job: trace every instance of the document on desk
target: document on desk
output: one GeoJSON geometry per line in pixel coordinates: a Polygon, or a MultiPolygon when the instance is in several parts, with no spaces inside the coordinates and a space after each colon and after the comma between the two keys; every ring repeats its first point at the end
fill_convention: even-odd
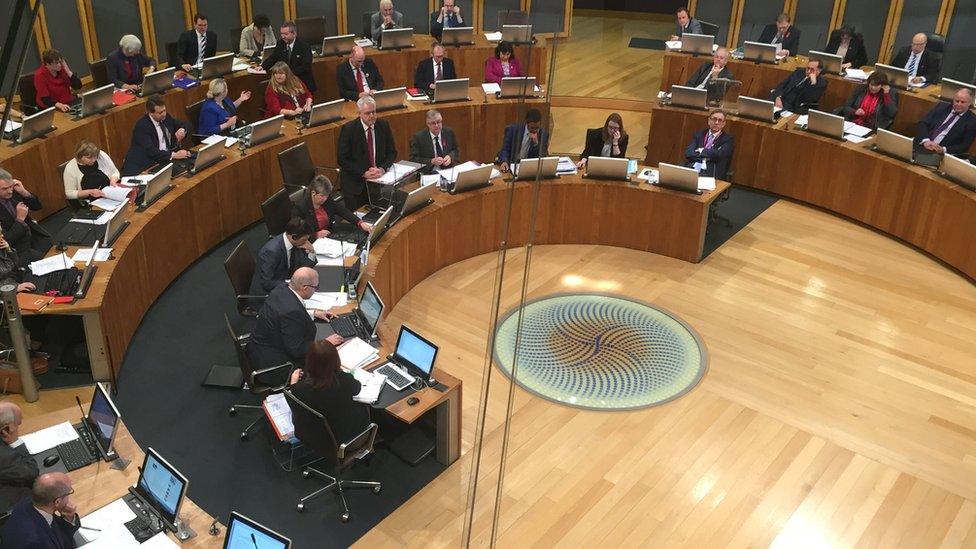
{"type": "Polygon", "coordinates": [[[279,393],[269,395],[263,402],[262,406],[267,417],[271,423],[279,440],[287,440],[294,436],[294,427],[291,409],[284,394],[279,393]]]}
{"type": "Polygon", "coordinates": [[[683,43],[679,40],[675,40],[673,41],[665,41],[666,48],[672,50],[680,50],[683,43]]]}
{"type": "Polygon", "coordinates": [[[500,42],[502,39],[502,32],[486,32],[485,35],[486,40],[490,42],[500,42]]]}
{"type": "Polygon", "coordinates": [[[700,176],[698,180],[698,191],[711,191],[715,190],[716,186],[716,179],[713,177],[702,177],[700,176]]]}
{"type": "Polygon", "coordinates": [[[500,84],[496,83],[483,83],[482,86],[484,93],[487,95],[499,93],[501,92],[500,84]]]}
{"type": "Polygon", "coordinates": [[[340,360],[341,366],[348,371],[352,371],[368,364],[379,358],[377,350],[361,339],[356,337],[347,340],[337,348],[340,360]]]}
{"type": "Polygon", "coordinates": [[[19,437],[24,441],[28,454],[35,455],[50,449],[62,443],[77,439],[79,438],[78,434],[70,423],[66,421],[19,437]]]}
{"type": "Polygon", "coordinates": [[[317,238],[312,245],[318,264],[323,265],[343,266],[344,249],[341,241],[336,240],[329,238],[317,238]]]}
{"type": "Polygon", "coordinates": [[[844,136],[845,140],[855,144],[858,144],[867,140],[871,138],[867,137],[861,137],[856,135],[850,134],[844,136]]]}
{"type": "Polygon", "coordinates": [[[201,143],[205,145],[209,145],[220,142],[224,142],[225,148],[230,148],[238,142],[238,139],[234,137],[228,137],[216,134],[207,137],[201,143]]]}
{"type": "MultiPolygon", "coordinates": [[[[451,168],[440,168],[436,169],[437,173],[449,182],[454,183],[460,174],[483,166],[481,163],[474,161],[468,161],[451,168]]],[[[492,168],[489,179],[494,179],[501,176],[501,172],[496,169],[492,168]]]]}
{"type": "Polygon", "coordinates": [[[12,120],[8,120],[3,131],[8,132],[16,131],[22,127],[22,123],[13,121],[12,120]]]}
{"type": "Polygon", "coordinates": [[[368,404],[372,404],[377,401],[387,379],[385,375],[359,368],[352,371],[353,377],[359,381],[361,385],[361,389],[359,393],[353,397],[355,401],[368,404]]]}
{"type": "Polygon", "coordinates": [[[83,547],[110,547],[106,541],[124,542],[127,537],[136,543],[124,524],[136,517],[124,500],[120,498],[96,510],[82,518],[83,524],[86,528],[79,529],[79,533],[86,543],[83,547]],[[102,543],[94,544],[95,540],[102,543]]]}
{"type": "Polygon", "coordinates": [[[232,71],[238,71],[247,69],[250,65],[248,62],[244,62],[236,61],[235,62],[232,66],[232,71]]]}
{"type": "Polygon", "coordinates": [[[104,225],[108,223],[114,216],[116,212],[113,210],[109,210],[101,213],[98,217],[94,219],[74,218],[69,220],[70,222],[77,223],[95,225],[104,225]]]}
{"type": "Polygon", "coordinates": [[[801,115],[796,118],[794,124],[802,127],[806,127],[808,123],[808,115],[801,115]]]}
{"type": "Polygon", "coordinates": [[[306,310],[312,310],[316,309],[327,310],[332,307],[339,307],[347,305],[348,295],[344,292],[315,292],[310,298],[304,301],[306,310]]]}
{"type": "Polygon", "coordinates": [[[845,72],[845,78],[853,80],[861,81],[866,80],[869,75],[868,73],[860,69],[852,68],[848,68],[845,72]]]}
{"type": "MultiPolygon", "coordinates": [[[[92,248],[83,248],[75,252],[71,259],[74,262],[87,263],[92,255],[92,248]]],[[[95,256],[94,261],[99,262],[107,261],[111,255],[112,251],[112,248],[100,248],[95,256]]]]}
{"type": "Polygon", "coordinates": [[[101,189],[103,196],[91,202],[91,205],[104,210],[115,210],[128,200],[128,196],[132,189],[125,187],[116,187],[108,186],[101,189]]]}
{"type": "Polygon", "coordinates": [[[565,157],[559,157],[557,165],[557,174],[562,175],[568,175],[577,174],[577,169],[576,164],[571,158],[563,156],[565,157]]]}
{"type": "Polygon", "coordinates": [[[858,137],[866,137],[873,129],[859,125],[845,120],[844,125],[844,133],[854,135],[858,137]]]}
{"type": "Polygon", "coordinates": [[[370,180],[372,182],[385,185],[394,185],[400,180],[405,178],[411,175],[419,169],[422,165],[406,161],[397,162],[379,178],[370,180]]]}
{"type": "Polygon", "coordinates": [[[37,261],[29,263],[30,271],[36,276],[42,276],[52,272],[69,268],[74,267],[74,262],[63,252],[60,254],[37,261]]]}

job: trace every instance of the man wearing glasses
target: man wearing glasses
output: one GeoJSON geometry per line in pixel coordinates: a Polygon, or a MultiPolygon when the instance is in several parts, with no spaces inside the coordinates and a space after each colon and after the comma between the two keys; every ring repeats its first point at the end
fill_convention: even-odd
{"type": "Polygon", "coordinates": [[[769,100],[774,101],[776,107],[798,114],[806,114],[810,107],[818,104],[827,86],[827,80],[821,76],[823,66],[820,60],[810,60],[805,68],[797,69],[774,89],[769,100]]]}
{"type": "Polygon", "coordinates": [[[30,497],[24,499],[14,507],[2,531],[2,549],[27,547],[35,548],[72,549],[76,547],[74,536],[80,527],[80,522],[75,505],[70,496],[74,493],[71,480],[67,474],[58,472],[43,474],[34,482],[30,497]]]}
{"type": "Polygon", "coordinates": [[[368,202],[367,181],[379,178],[394,164],[397,154],[393,135],[389,123],[377,117],[375,100],[367,94],[356,101],[359,117],[345,124],[341,127],[337,144],[337,156],[340,169],[340,185],[347,208],[354,211],[368,202]]]}
{"type": "Polygon", "coordinates": [[[723,131],[727,120],[724,111],[716,110],[711,113],[708,120],[708,128],[695,133],[685,152],[687,162],[686,166],[696,169],[703,176],[725,179],[734,148],[733,137],[723,131]]]}

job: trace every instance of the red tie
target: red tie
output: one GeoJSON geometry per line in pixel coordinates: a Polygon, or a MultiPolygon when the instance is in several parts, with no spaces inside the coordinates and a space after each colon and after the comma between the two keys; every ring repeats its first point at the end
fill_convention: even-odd
{"type": "Polygon", "coordinates": [[[374,147],[373,130],[372,126],[367,128],[366,142],[368,158],[370,163],[370,167],[375,167],[376,165],[375,160],[374,147]]]}
{"type": "Polygon", "coordinates": [[[435,77],[435,81],[437,81],[441,79],[442,78],[441,73],[441,65],[440,63],[436,63],[435,77]]]}
{"type": "Polygon", "coordinates": [[[364,85],[363,81],[362,72],[358,67],[356,70],[356,82],[359,94],[364,91],[364,85]]]}

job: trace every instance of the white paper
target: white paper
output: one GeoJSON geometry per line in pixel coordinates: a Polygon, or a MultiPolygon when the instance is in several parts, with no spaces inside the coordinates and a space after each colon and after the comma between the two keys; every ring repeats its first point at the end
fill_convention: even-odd
{"type": "Polygon", "coordinates": [[[808,115],[802,115],[798,116],[794,123],[796,125],[803,127],[807,126],[808,122],[808,115]]]}
{"type": "Polygon", "coordinates": [[[848,68],[845,72],[845,77],[849,79],[856,80],[866,80],[868,76],[868,73],[860,69],[852,68],[848,68]]]}
{"type": "Polygon", "coordinates": [[[62,443],[77,439],[79,438],[78,434],[69,422],[66,421],[19,437],[24,441],[28,454],[35,455],[50,449],[62,443]]]}
{"type": "Polygon", "coordinates": [[[379,357],[377,350],[361,339],[356,336],[345,341],[337,348],[342,367],[351,371],[371,363],[379,357]]]}
{"type": "MultiPolygon", "coordinates": [[[[450,168],[437,168],[436,170],[441,177],[452,183],[456,182],[457,179],[460,174],[473,169],[483,166],[483,164],[473,161],[468,161],[464,163],[450,168]]],[[[497,169],[492,168],[489,179],[493,179],[501,176],[501,173],[497,169]]]]}
{"type": "Polygon", "coordinates": [[[11,120],[8,120],[5,127],[4,131],[9,132],[17,130],[22,127],[22,123],[11,120]]]}
{"type": "Polygon", "coordinates": [[[247,69],[250,65],[248,62],[235,62],[232,66],[232,71],[238,71],[247,69]]]}
{"type": "Polygon", "coordinates": [[[358,39],[354,41],[355,44],[359,46],[364,48],[373,46],[373,44],[372,40],[367,38],[362,38],[364,39],[358,39]]]}
{"type": "Polygon", "coordinates": [[[862,137],[852,134],[844,135],[844,139],[850,142],[855,144],[860,143],[869,139],[868,137],[862,137]]]}
{"type": "MultiPolygon", "coordinates": [[[[99,208],[103,210],[107,210],[111,211],[116,209],[123,204],[123,201],[116,200],[109,198],[102,197],[95,200],[90,203],[91,205],[99,208]]],[[[129,189],[124,189],[127,191],[129,189]]]]}
{"type": "MultiPolygon", "coordinates": [[[[92,248],[84,248],[77,250],[70,260],[79,263],[86,263],[91,258],[92,252],[92,248]]],[[[100,262],[107,261],[111,255],[112,249],[110,248],[99,248],[95,258],[95,262],[100,262]]]]}
{"type": "Polygon", "coordinates": [[[667,48],[673,50],[680,50],[683,43],[679,40],[675,40],[673,41],[666,41],[665,43],[667,48]]]}
{"type": "Polygon", "coordinates": [[[502,32],[486,32],[485,35],[486,40],[490,42],[500,42],[502,39],[502,32]]]}
{"type": "Polygon", "coordinates": [[[338,258],[341,260],[343,256],[343,247],[341,241],[329,238],[318,238],[312,244],[314,252],[318,256],[326,258],[338,258]]]}
{"type": "Polygon", "coordinates": [[[136,540],[130,534],[124,524],[136,517],[124,500],[120,498],[82,517],[82,527],[78,532],[87,543],[82,547],[112,547],[108,542],[125,544],[127,537],[133,544],[137,544],[136,540]],[[99,540],[97,544],[91,542],[99,540]]]}
{"type": "Polygon", "coordinates": [[[716,186],[716,179],[713,177],[702,177],[700,176],[698,180],[698,190],[703,191],[711,191],[715,190],[716,186]]]}
{"type": "Polygon", "coordinates": [[[119,202],[126,201],[131,190],[126,188],[108,186],[101,189],[104,197],[119,202]]]}
{"type": "Polygon", "coordinates": [[[30,263],[30,271],[36,276],[42,276],[52,272],[69,268],[74,266],[73,261],[63,252],[57,255],[49,257],[30,263]]]}
{"type": "Polygon", "coordinates": [[[407,92],[406,97],[408,101],[413,101],[424,102],[430,100],[428,99],[430,98],[425,95],[416,96],[412,96],[408,93],[407,92]]]}
{"type": "Polygon", "coordinates": [[[327,310],[333,307],[346,306],[348,298],[346,292],[315,292],[310,298],[304,301],[306,310],[313,310],[318,309],[323,310],[327,310]]]}
{"type": "Polygon", "coordinates": [[[114,216],[116,212],[114,211],[104,211],[97,218],[93,219],[74,218],[69,221],[71,222],[84,224],[99,225],[104,225],[108,223],[114,216]]]}
{"type": "Polygon", "coordinates": [[[645,181],[649,183],[656,183],[658,176],[658,171],[652,168],[645,168],[636,176],[639,181],[645,181]]]}
{"type": "Polygon", "coordinates": [[[424,187],[433,184],[439,183],[441,176],[439,173],[428,175],[421,175],[421,186],[424,187]]]}
{"type": "Polygon", "coordinates": [[[361,386],[360,392],[352,398],[358,402],[372,404],[377,400],[386,380],[386,376],[360,368],[352,371],[352,375],[360,382],[361,386]]]}
{"type": "Polygon", "coordinates": [[[400,180],[410,175],[418,170],[420,167],[402,162],[397,162],[379,178],[370,180],[371,181],[380,184],[391,185],[395,184],[400,180]]]}
{"type": "Polygon", "coordinates": [[[500,93],[501,89],[500,84],[496,83],[482,83],[482,89],[486,95],[500,93]]]}
{"type": "Polygon", "coordinates": [[[571,158],[567,157],[559,157],[557,165],[557,174],[573,174],[577,173],[577,167],[575,162],[571,158]]]}
{"type": "Polygon", "coordinates": [[[290,407],[284,395],[280,393],[270,395],[265,399],[264,404],[267,414],[283,437],[290,437],[294,435],[294,428],[293,419],[290,407]]]}
{"type": "Polygon", "coordinates": [[[202,140],[202,144],[206,145],[210,145],[218,142],[225,141],[230,138],[218,134],[214,134],[209,136],[202,140]]]}
{"type": "Polygon", "coordinates": [[[854,122],[844,121],[844,133],[853,135],[859,137],[864,137],[871,133],[872,129],[853,123],[854,122]]]}

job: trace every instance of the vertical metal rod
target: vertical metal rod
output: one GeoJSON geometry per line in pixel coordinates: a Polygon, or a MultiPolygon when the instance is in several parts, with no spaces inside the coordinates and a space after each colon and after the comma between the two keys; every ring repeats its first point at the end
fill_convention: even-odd
{"type": "Polygon", "coordinates": [[[0,293],[7,316],[10,335],[18,369],[20,373],[23,396],[26,402],[36,402],[38,398],[38,392],[37,383],[32,369],[26,341],[26,332],[23,326],[21,313],[17,300],[17,285],[11,283],[0,286],[0,293]]]}

